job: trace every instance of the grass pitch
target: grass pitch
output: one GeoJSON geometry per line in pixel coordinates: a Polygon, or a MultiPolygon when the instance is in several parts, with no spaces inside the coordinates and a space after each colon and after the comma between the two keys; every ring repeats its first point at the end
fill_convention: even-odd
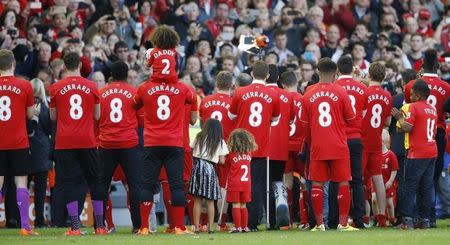
{"type": "MultiPolygon", "coordinates": [[[[101,245],[105,244],[109,245],[120,244],[162,244],[203,245],[201,244],[214,245],[224,244],[231,245],[238,244],[251,245],[290,244],[294,245],[309,244],[325,244],[329,245],[334,244],[351,245],[390,244],[388,245],[402,244],[411,245],[418,244],[423,245],[436,244],[441,245],[446,244],[450,244],[450,220],[440,221],[437,229],[420,230],[406,231],[389,228],[385,229],[373,228],[357,232],[343,232],[331,231],[316,233],[305,231],[294,230],[286,231],[263,231],[255,233],[239,234],[230,234],[219,232],[210,235],[206,233],[190,236],[178,236],[162,233],[162,226],[156,234],[143,237],[130,234],[129,228],[120,228],[117,233],[105,236],[95,236],[91,234],[78,237],[65,237],[63,234],[66,229],[43,229],[37,230],[41,236],[33,237],[19,237],[17,229],[0,229],[0,244],[16,245],[23,244],[43,244],[47,245],[58,244],[78,244],[101,245]]],[[[90,233],[94,230],[87,228],[81,229],[90,233]]]]}

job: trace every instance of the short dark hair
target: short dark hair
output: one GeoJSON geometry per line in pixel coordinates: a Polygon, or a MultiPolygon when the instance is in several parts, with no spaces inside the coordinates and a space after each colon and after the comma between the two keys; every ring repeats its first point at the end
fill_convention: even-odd
{"type": "Polygon", "coordinates": [[[261,61],[256,61],[254,65],[252,70],[253,76],[257,79],[266,79],[269,73],[269,67],[265,62],[261,61]]]}
{"type": "Polygon", "coordinates": [[[289,88],[296,86],[298,83],[297,78],[294,72],[292,71],[285,71],[287,72],[283,72],[280,77],[280,83],[286,87],[290,87],[289,88]]]}
{"type": "Polygon", "coordinates": [[[371,79],[378,82],[382,82],[384,79],[386,75],[386,69],[384,65],[382,63],[378,62],[375,62],[371,64],[369,68],[369,74],[371,79]]]}
{"type": "Polygon", "coordinates": [[[129,69],[127,64],[125,62],[121,61],[117,61],[113,63],[110,68],[111,70],[111,76],[114,81],[125,81],[127,80],[128,72],[129,69]]]}
{"type": "Polygon", "coordinates": [[[352,73],[353,69],[353,61],[351,57],[349,56],[343,56],[338,60],[337,65],[338,71],[342,74],[347,75],[352,73]]]}
{"type": "Polygon", "coordinates": [[[245,73],[240,73],[236,79],[236,83],[239,87],[243,87],[247,86],[251,84],[253,79],[252,78],[249,74],[245,73]]]}
{"type": "Polygon", "coordinates": [[[405,85],[409,82],[415,79],[417,75],[417,72],[415,70],[411,69],[405,69],[405,70],[401,72],[401,76],[403,81],[403,85],[405,85]]]}
{"type": "Polygon", "coordinates": [[[270,64],[269,67],[269,78],[267,79],[267,83],[277,83],[279,77],[278,68],[276,65],[270,64]]]}
{"type": "Polygon", "coordinates": [[[65,54],[63,58],[64,64],[67,70],[73,71],[78,69],[81,62],[81,58],[79,54],[75,52],[70,52],[66,54],[65,54]]]}
{"type": "Polygon", "coordinates": [[[118,49],[123,48],[129,49],[128,48],[128,46],[126,42],[122,41],[118,41],[114,46],[114,52],[116,53],[118,49]]]}
{"type": "Polygon", "coordinates": [[[275,39],[277,36],[286,35],[286,31],[285,31],[282,29],[277,29],[274,34],[275,39]]]}
{"type": "Polygon", "coordinates": [[[422,66],[424,70],[424,72],[430,72],[434,73],[438,71],[439,66],[437,54],[437,51],[433,49],[429,49],[425,51],[423,59],[423,64],[422,66]]]}
{"type": "Polygon", "coordinates": [[[164,49],[173,49],[177,47],[180,41],[180,38],[177,32],[170,27],[166,25],[161,25],[154,30],[151,35],[150,40],[153,46],[157,48],[164,49]]]}
{"type": "Polygon", "coordinates": [[[10,50],[5,49],[1,49],[0,52],[0,70],[3,71],[10,70],[12,67],[15,60],[13,52],[10,50]]]}
{"type": "Polygon", "coordinates": [[[318,71],[322,73],[332,73],[336,72],[337,68],[337,67],[336,63],[331,60],[330,58],[326,57],[322,58],[321,58],[318,63],[318,71]]]}
{"type": "Polygon", "coordinates": [[[231,73],[227,71],[221,71],[217,74],[216,79],[216,85],[219,90],[230,90],[232,86],[233,82],[233,78],[231,73]]]}
{"type": "Polygon", "coordinates": [[[416,94],[420,96],[422,100],[425,99],[427,99],[430,94],[430,90],[426,82],[422,79],[417,79],[414,84],[412,88],[416,94]]]}

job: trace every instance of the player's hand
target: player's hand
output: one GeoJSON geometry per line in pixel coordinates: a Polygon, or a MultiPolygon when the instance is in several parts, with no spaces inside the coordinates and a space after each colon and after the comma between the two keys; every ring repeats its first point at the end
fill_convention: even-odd
{"type": "Polygon", "coordinates": [[[392,187],[392,183],[393,182],[390,181],[386,182],[385,187],[385,189],[388,189],[392,187]]]}
{"type": "Polygon", "coordinates": [[[391,111],[391,115],[398,120],[399,120],[403,117],[403,113],[398,109],[394,107],[393,107],[391,111]]]}

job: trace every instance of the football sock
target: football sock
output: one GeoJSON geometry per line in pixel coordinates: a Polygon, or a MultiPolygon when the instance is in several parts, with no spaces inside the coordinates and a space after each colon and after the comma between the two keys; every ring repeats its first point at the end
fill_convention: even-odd
{"type": "Polygon", "coordinates": [[[362,219],[365,224],[369,224],[370,222],[370,217],[368,216],[363,216],[363,218],[362,219]]]}
{"type": "Polygon", "coordinates": [[[97,200],[93,200],[92,203],[94,215],[95,222],[96,228],[104,228],[103,215],[104,214],[103,209],[103,201],[97,200]]]}
{"type": "Polygon", "coordinates": [[[28,230],[31,230],[29,223],[28,211],[29,207],[29,193],[27,189],[25,188],[17,188],[16,191],[16,199],[19,210],[21,223],[21,228],[28,230]]]}
{"type": "Polygon", "coordinates": [[[232,208],[232,215],[234,223],[235,230],[236,229],[243,228],[242,224],[241,223],[242,216],[241,211],[243,209],[239,208],[232,208]]]}
{"type": "Polygon", "coordinates": [[[307,202],[307,198],[308,192],[306,191],[302,191],[300,197],[299,202],[300,218],[300,222],[301,224],[305,224],[308,223],[308,219],[307,202]]]}
{"type": "Polygon", "coordinates": [[[311,200],[315,217],[316,221],[316,225],[318,226],[323,224],[323,191],[322,186],[313,186],[311,192],[311,200]]]}
{"type": "Polygon", "coordinates": [[[221,224],[218,224],[222,227],[225,227],[226,225],[227,219],[227,215],[226,213],[222,213],[221,218],[221,224]]]}
{"type": "Polygon", "coordinates": [[[141,202],[140,207],[141,225],[141,229],[144,228],[149,228],[149,215],[152,208],[153,202],[141,202]]]}
{"type": "Polygon", "coordinates": [[[339,187],[338,196],[339,217],[339,221],[341,225],[346,226],[348,221],[348,215],[350,208],[351,201],[350,198],[350,192],[349,187],[348,185],[344,185],[339,187]]]}
{"type": "Polygon", "coordinates": [[[247,208],[241,208],[241,224],[242,228],[247,228],[248,226],[248,212],[247,208]]]}
{"type": "Polygon", "coordinates": [[[67,202],[66,206],[68,213],[69,216],[71,220],[71,226],[72,230],[76,230],[80,229],[80,221],[78,213],[78,201],[73,201],[68,203],[67,202]]]}
{"type": "Polygon", "coordinates": [[[185,230],[184,221],[185,207],[183,206],[172,206],[172,211],[174,226],[183,230],[185,230]]]}
{"type": "Polygon", "coordinates": [[[378,214],[380,215],[377,215],[377,220],[379,228],[380,227],[386,227],[386,216],[382,214],[378,214]]]}
{"type": "Polygon", "coordinates": [[[107,225],[108,228],[112,228],[115,227],[114,222],[113,224],[112,213],[112,203],[110,197],[108,197],[106,207],[105,213],[105,217],[107,225]]]}

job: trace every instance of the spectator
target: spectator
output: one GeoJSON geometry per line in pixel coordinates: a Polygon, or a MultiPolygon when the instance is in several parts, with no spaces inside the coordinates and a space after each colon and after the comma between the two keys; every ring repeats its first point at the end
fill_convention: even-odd
{"type": "Polygon", "coordinates": [[[431,25],[431,15],[430,11],[426,9],[423,9],[419,11],[418,22],[419,30],[418,28],[418,33],[426,37],[433,37],[434,33],[434,31],[431,25]]]}
{"type": "Polygon", "coordinates": [[[274,36],[275,36],[276,39],[276,33],[283,33],[279,30],[285,31],[284,32],[287,38],[286,48],[298,56],[302,52],[302,48],[303,44],[302,42],[303,38],[302,31],[298,25],[294,24],[294,16],[290,15],[292,8],[288,6],[286,6],[282,8],[281,13],[281,22],[280,20],[281,25],[279,27],[275,32],[274,36]]]}
{"type": "Polygon", "coordinates": [[[333,24],[337,25],[341,29],[344,34],[350,33],[355,27],[356,23],[351,11],[347,5],[349,1],[339,0],[332,0],[331,3],[326,6],[322,7],[324,15],[324,23],[328,25],[333,24]]]}
{"type": "Polygon", "coordinates": [[[223,27],[227,25],[231,25],[233,24],[231,20],[229,18],[229,5],[224,1],[219,1],[215,10],[215,17],[206,22],[207,29],[208,29],[211,34],[213,39],[216,39],[219,35],[223,27]]]}
{"type": "Polygon", "coordinates": [[[340,37],[340,33],[339,28],[337,25],[333,24],[328,27],[327,33],[325,39],[325,43],[323,47],[321,49],[321,56],[323,57],[327,57],[331,58],[332,56],[336,51],[339,44],[340,37]]]}
{"type": "Polygon", "coordinates": [[[367,75],[370,64],[365,58],[366,57],[365,46],[360,43],[355,43],[352,48],[352,52],[351,52],[354,64],[354,66],[361,70],[363,73],[367,75]]]}
{"type": "Polygon", "coordinates": [[[142,34],[142,30],[138,31],[137,31],[136,27],[136,23],[131,17],[129,11],[127,7],[122,7],[124,8],[115,13],[116,21],[116,32],[120,40],[124,41],[128,46],[130,49],[134,46],[138,44],[138,40],[140,40],[142,34]]]}
{"type": "Polygon", "coordinates": [[[370,7],[370,0],[356,0],[355,3],[352,8],[353,15],[355,20],[364,23],[369,27],[369,31],[373,32],[377,32],[378,30],[378,15],[371,10],[370,7]]]}
{"type": "Polygon", "coordinates": [[[304,93],[306,88],[306,87],[310,81],[312,81],[314,74],[316,74],[317,70],[316,69],[316,63],[312,61],[305,61],[303,60],[300,65],[301,73],[301,79],[299,83],[299,92],[304,93]]]}
{"type": "Polygon", "coordinates": [[[411,36],[410,46],[411,50],[409,54],[407,56],[409,61],[416,71],[420,70],[421,67],[423,62],[422,61],[423,57],[424,41],[423,36],[420,34],[415,34],[411,36]]]}
{"type": "Polygon", "coordinates": [[[103,88],[106,84],[105,77],[103,73],[98,71],[96,72],[94,72],[91,77],[91,80],[96,83],[98,89],[99,89],[103,88]]]}
{"type": "Polygon", "coordinates": [[[245,73],[241,73],[236,79],[235,85],[237,90],[237,88],[238,88],[247,86],[251,84],[253,80],[253,79],[249,74],[245,73]]]}
{"type": "Polygon", "coordinates": [[[129,69],[128,72],[127,80],[128,84],[136,88],[142,83],[139,80],[138,72],[137,71],[133,69],[129,69]]]}
{"type": "Polygon", "coordinates": [[[285,31],[281,29],[282,30],[277,30],[274,35],[275,39],[275,46],[268,52],[273,52],[277,54],[278,56],[278,61],[277,65],[283,65],[288,56],[294,56],[294,53],[290,50],[287,47],[288,38],[286,33],[285,31]]]}
{"type": "Polygon", "coordinates": [[[95,35],[99,35],[102,41],[102,42],[106,42],[108,38],[111,34],[116,33],[117,24],[116,23],[115,18],[111,15],[107,15],[103,16],[86,30],[86,35],[85,35],[88,42],[92,42],[92,40],[95,35]]]}

